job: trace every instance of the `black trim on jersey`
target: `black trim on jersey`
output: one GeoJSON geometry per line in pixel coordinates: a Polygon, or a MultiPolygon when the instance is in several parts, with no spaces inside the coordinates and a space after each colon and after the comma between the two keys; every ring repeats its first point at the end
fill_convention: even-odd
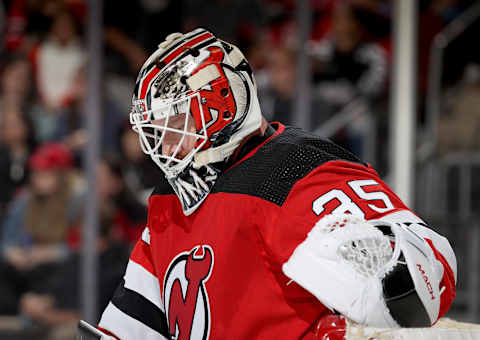
{"type": "MultiPolygon", "coordinates": [[[[267,142],[251,157],[236,165],[220,175],[216,184],[212,189],[211,193],[235,193],[251,195],[271,202],[280,206],[284,203],[294,184],[320,165],[330,161],[341,160],[365,165],[353,154],[330,141],[293,127],[285,127],[285,131],[267,142]]],[[[173,189],[163,177],[151,195],[167,195],[174,194],[173,189]]],[[[249,140],[242,148],[238,154],[245,155],[263,142],[263,138],[251,137],[255,144],[249,140]]],[[[277,129],[272,123],[272,128],[277,129]]]]}
{"type": "Polygon", "coordinates": [[[255,196],[281,206],[286,199],[295,183],[322,164],[330,161],[341,160],[363,164],[355,155],[326,139],[305,132],[298,128],[286,127],[284,132],[275,137],[266,143],[251,157],[238,164],[221,175],[211,193],[237,193],[255,196]]]}
{"type": "Polygon", "coordinates": [[[154,304],[138,293],[125,287],[125,279],[121,283],[117,288],[111,301],[119,310],[149,327],[162,335],[168,339],[170,337],[168,329],[168,324],[165,313],[162,311],[154,304]]]}
{"type": "MultiPolygon", "coordinates": [[[[414,283],[406,264],[398,263],[391,272],[388,273],[382,281],[383,291],[387,307],[393,319],[402,327],[429,327],[431,324],[430,319],[424,305],[421,300],[416,291],[414,283]]],[[[398,261],[406,261],[402,253],[398,261]]]]}
{"type": "Polygon", "coordinates": [[[159,176],[158,184],[155,187],[151,195],[151,196],[158,195],[175,195],[175,191],[169,183],[165,176],[159,176]]]}
{"type": "Polygon", "coordinates": [[[227,164],[227,168],[236,163],[236,162],[244,157],[251,151],[257,147],[264,142],[273,135],[276,131],[272,126],[268,125],[265,131],[264,135],[256,135],[247,140],[247,142],[243,145],[241,149],[238,153],[235,160],[230,161],[228,165],[227,164]]]}

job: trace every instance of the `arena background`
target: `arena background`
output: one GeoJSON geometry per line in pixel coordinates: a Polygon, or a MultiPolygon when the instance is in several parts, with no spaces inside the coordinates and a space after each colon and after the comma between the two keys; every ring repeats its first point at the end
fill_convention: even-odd
{"type": "Polygon", "coordinates": [[[480,59],[478,45],[480,2],[471,0],[144,0],[133,1],[93,0],[4,0],[0,1],[0,313],[0,339],[72,339],[79,317],[95,323],[123,274],[130,249],[146,223],[146,200],[161,173],[141,152],[128,122],[131,94],[136,74],[145,59],[170,32],[185,32],[200,26],[212,30],[216,35],[239,46],[255,70],[262,110],[268,120],[297,125],[333,140],[370,162],[406,203],[452,242],[459,263],[457,297],[448,316],[462,321],[479,322],[480,229],[478,212],[480,203],[480,59]]]}

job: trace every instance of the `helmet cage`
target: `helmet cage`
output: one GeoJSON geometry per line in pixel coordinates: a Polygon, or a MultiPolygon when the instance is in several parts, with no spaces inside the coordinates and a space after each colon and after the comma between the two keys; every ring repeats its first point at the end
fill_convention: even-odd
{"type": "Polygon", "coordinates": [[[177,100],[171,101],[166,101],[161,105],[157,105],[155,109],[148,110],[144,110],[145,105],[141,99],[133,102],[130,120],[134,131],[138,133],[140,144],[143,152],[151,157],[154,162],[161,168],[168,178],[176,177],[192,160],[194,156],[203,146],[207,142],[208,138],[203,107],[200,103],[200,94],[196,92],[177,100]],[[167,133],[180,134],[180,138],[174,150],[171,154],[162,154],[162,144],[167,133]],[[189,153],[180,159],[178,156],[187,136],[191,136],[196,138],[195,146],[189,153]],[[196,105],[200,119],[200,129],[196,128],[194,133],[188,130],[189,124],[194,123],[199,123],[194,120],[191,111],[191,105],[193,100],[197,101],[198,105],[196,105]],[[184,113],[185,119],[182,127],[178,128],[169,126],[172,117],[181,115],[184,113]]]}
{"type": "Polygon", "coordinates": [[[133,130],[139,134],[139,141],[143,152],[147,154],[162,171],[179,198],[185,215],[189,215],[200,206],[214,186],[222,167],[217,166],[222,162],[226,162],[242,142],[261,127],[262,119],[255,80],[248,62],[238,48],[217,38],[210,31],[200,28],[184,34],[176,33],[170,34],[154,53],[147,59],[138,75],[134,91],[130,120],[133,130]]]}

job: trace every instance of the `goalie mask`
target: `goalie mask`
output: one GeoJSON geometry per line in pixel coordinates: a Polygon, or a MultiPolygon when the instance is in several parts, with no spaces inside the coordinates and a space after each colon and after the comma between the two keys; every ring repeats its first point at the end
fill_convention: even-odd
{"type": "Polygon", "coordinates": [[[236,47],[218,39],[210,32],[204,29],[197,29],[187,34],[173,33],[167,37],[145,63],[139,73],[134,91],[130,121],[139,138],[142,149],[160,167],[179,198],[185,215],[189,215],[199,207],[212,188],[220,172],[218,165],[228,160],[244,138],[260,128],[262,119],[258,102],[255,83],[251,69],[243,55],[236,47]]]}

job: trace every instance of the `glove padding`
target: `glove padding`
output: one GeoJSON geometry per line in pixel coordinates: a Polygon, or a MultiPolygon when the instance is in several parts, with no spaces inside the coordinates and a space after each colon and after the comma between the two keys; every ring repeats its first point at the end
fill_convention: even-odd
{"type": "Polygon", "coordinates": [[[283,267],[284,274],[315,296],[327,307],[340,313],[358,323],[374,327],[411,327],[430,326],[438,317],[440,302],[439,284],[443,274],[443,267],[435,258],[432,250],[426,242],[407,227],[382,221],[369,221],[347,214],[341,215],[328,215],[319,220],[303,242],[295,250],[283,267]],[[428,325],[414,324],[408,318],[408,314],[416,317],[423,312],[428,325]],[[400,282],[409,282],[412,289],[405,290],[403,286],[395,287],[400,282]],[[420,303],[411,305],[408,296],[417,296],[420,303]],[[399,310],[407,316],[399,321],[397,315],[399,310]],[[403,307],[391,314],[390,306],[403,307]]]}
{"type": "Polygon", "coordinates": [[[440,308],[440,285],[444,271],[443,265],[437,260],[432,249],[426,241],[406,225],[388,224],[382,221],[374,221],[375,224],[381,228],[389,226],[395,237],[395,248],[399,247],[401,252],[396,264],[382,280],[384,297],[390,313],[401,327],[427,327],[431,325],[438,319],[440,308]]]}

